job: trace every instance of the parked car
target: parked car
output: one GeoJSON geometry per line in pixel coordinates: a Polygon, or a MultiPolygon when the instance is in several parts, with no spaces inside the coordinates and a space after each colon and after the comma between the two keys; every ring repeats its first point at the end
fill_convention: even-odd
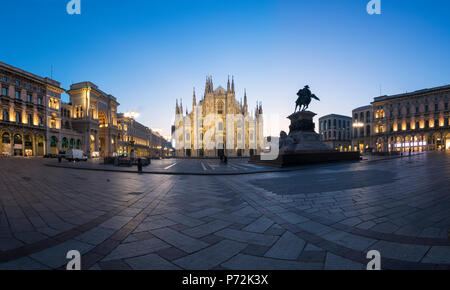
{"type": "Polygon", "coordinates": [[[69,161],[87,161],[88,157],[86,156],[82,150],[74,149],[70,149],[66,151],[65,155],[65,159],[66,159],[69,161]]]}

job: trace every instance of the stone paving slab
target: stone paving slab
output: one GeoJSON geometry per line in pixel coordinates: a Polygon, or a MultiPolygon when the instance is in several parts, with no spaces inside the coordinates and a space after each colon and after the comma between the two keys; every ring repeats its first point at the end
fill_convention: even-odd
{"type": "Polygon", "coordinates": [[[149,254],[147,255],[141,256],[133,258],[126,259],[125,262],[130,265],[131,268],[135,270],[179,270],[180,268],[171,263],[166,260],[155,254],[149,254]]]}
{"type": "Polygon", "coordinates": [[[269,246],[275,243],[275,241],[279,238],[276,236],[267,235],[263,234],[253,233],[227,228],[216,233],[216,235],[229,239],[242,242],[255,244],[265,246],[269,246]]]}
{"type": "Polygon", "coordinates": [[[239,254],[228,261],[222,264],[223,267],[228,269],[235,270],[317,270],[322,269],[322,263],[308,263],[276,259],[239,254]]]}
{"type": "Polygon", "coordinates": [[[294,234],[288,231],[286,231],[274,245],[270,249],[264,256],[269,257],[281,259],[287,259],[296,260],[299,256],[303,249],[305,245],[305,241],[299,238],[294,234]]]}
{"type": "Polygon", "coordinates": [[[211,222],[187,229],[187,230],[182,231],[183,233],[196,238],[200,238],[208,235],[230,226],[233,223],[219,220],[213,220],[211,222]]]}
{"type": "Polygon", "coordinates": [[[157,238],[150,238],[152,239],[121,244],[116,248],[108,255],[101,260],[103,261],[114,260],[134,257],[151,253],[170,247],[171,246],[157,238]]]}
{"type": "MultiPolygon", "coordinates": [[[[365,254],[370,249],[380,250],[385,269],[445,269],[450,267],[450,240],[447,233],[450,228],[450,200],[446,173],[450,167],[450,154],[435,152],[410,157],[366,163],[331,164],[326,166],[308,166],[299,171],[276,172],[244,175],[209,176],[133,174],[128,173],[76,170],[43,166],[49,160],[35,159],[4,159],[0,168],[0,268],[17,269],[59,268],[67,263],[65,256],[69,248],[81,249],[85,268],[108,269],[195,269],[359,269],[365,267],[365,254]],[[389,182],[385,183],[384,176],[374,172],[394,172],[389,182]],[[314,178],[316,187],[304,187],[314,178]],[[362,180],[356,183],[348,184],[352,180],[362,180]]],[[[172,167],[184,171],[187,164],[182,162],[172,167]]]]}
{"type": "Polygon", "coordinates": [[[180,266],[185,269],[198,270],[204,270],[211,269],[219,265],[237,254],[245,248],[246,244],[238,242],[228,240],[224,240],[214,245],[202,250],[174,261],[174,263],[180,266]]]}
{"type": "Polygon", "coordinates": [[[342,257],[328,252],[326,257],[325,268],[327,270],[363,270],[367,268],[364,265],[342,257]]]}
{"type": "Polygon", "coordinates": [[[375,244],[371,246],[371,249],[375,249],[379,251],[382,257],[392,258],[395,259],[407,261],[418,262],[422,259],[429,249],[429,246],[414,245],[406,244],[402,244],[384,241],[380,241],[375,244]]]}
{"type": "Polygon", "coordinates": [[[69,240],[67,241],[52,247],[46,249],[37,253],[30,255],[31,258],[51,268],[55,269],[67,264],[68,261],[66,257],[67,253],[71,250],[76,250],[83,254],[87,252],[94,247],[92,245],[75,240],[69,240]]]}
{"type": "Polygon", "coordinates": [[[259,218],[252,223],[245,227],[243,230],[251,232],[259,233],[263,233],[273,225],[274,223],[272,220],[264,216],[263,216],[259,218]]]}
{"type": "Polygon", "coordinates": [[[197,239],[192,238],[188,236],[173,230],[166,228],[162,229],[158,229],[150,232],[153,234],[162,240],[188,253],[192,253],[208,246],[208,244],[197,239]]]}
{"type": "Polygon", "coordinates": [[[16,259],[16,260],[0,264],[0,270],[46,270],[51,269],[51,268],[40,263],[34,260],[29,257],[22,257],[24,258],[16,259]]]}

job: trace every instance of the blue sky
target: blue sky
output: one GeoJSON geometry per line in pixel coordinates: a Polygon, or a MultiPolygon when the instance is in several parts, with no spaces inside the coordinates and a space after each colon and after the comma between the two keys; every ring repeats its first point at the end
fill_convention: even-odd
{"type": "Polygon", "coordinates": [[[81,0],[81,15],[68,15],[65,8],[68,0],[3,0],[2,5],[2,33],[0,51],[0,60],[42,76],[50,76],[53,65],[53,78],[61,82],[67,90],[71,83],[88,80],[94,82],[103,90],[116,96],[121,104],[120,111],[136,110],[142,114],[137,120],[148,126],[162,129],[164,135],[168,135],[174,118],[175,100],[182,98],[184,107],[192,105],[192,88],[196,87],[198,97],[203,90],[206,75],[212,74],[215,85],[226,86],[227,75],[234,75],[238,99],[246,87],[251,109],[257,100],[262,101],[265,114],[279,116],[280,123],[267,130],[273,135],[289,126],[286,116],[292,113],[297,90],[307,84],[322,101],[311,104],[311,109],[320,116],[330,113],[350,115],[353,108],[367,104],[380,93],[393,94],[440,85],[450,84],[450,0],[381,0],[382,15],[367,15],[366,8],[367,0],[197,0],[131,0],[127,1],[81,0]]]}

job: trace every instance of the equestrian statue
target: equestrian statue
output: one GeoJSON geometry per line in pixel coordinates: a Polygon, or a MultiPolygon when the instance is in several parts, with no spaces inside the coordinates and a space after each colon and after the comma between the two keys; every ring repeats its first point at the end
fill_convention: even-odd
{"type": "Polygon", "coordinates": [[[312,98],[316,99],[316,100],[320,101],[320,99],[318,97],[311,93],[311,92],[308,85],[307,84],[304,88],[299,90],[297,94],[298,97],[296,101],[295,113],[297,110],[297,106],[299,109],[299,111],[305,111],[308,107],[310,103],[312,98]]]}

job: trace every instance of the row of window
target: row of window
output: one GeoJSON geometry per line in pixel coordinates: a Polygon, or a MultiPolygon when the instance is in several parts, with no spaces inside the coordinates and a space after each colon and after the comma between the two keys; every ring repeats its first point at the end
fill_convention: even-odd
{"type": "Polygon", "coordinates": [[[353,133],[354,138],[368,136],[372,135],[371,134],[371,129],[370,125],[368,125],[365,127],[365,131],[364,132],[364,128],[354,128],[353,133]]]}
{"type": "Polygon", "coordinates": [[[370,111],[366,111],[364,114],[364,112],[356,113],[354,115],[354,122],[358,122],[358,119],[361,122],[370,122],[371,116],[370,111]]]}
{"type": "Polygon", "coordinates": [[[333,138],[333,140],[335,140],[342,141],[351,139],[351,137],[349,133],[345,133],[340,131],[330,131],[326,132],[323,132],[322,135],[322,140],[324,141],[333,138]]]}
{"type": "MultiPolygon", "coordinates": [[[[433,123],[430,123],[429,119],[424,122],[423,127],[420,126],[420,122],[407,122],[403,128],[402,123],[398,123],[397,126],[397,130],[395,131],[406,130],[411,130],[426,129],[438,127],[445,127],[449,126],[449,118],[445,118],[443,123],[440,123],[438,119],[435,119],[433,123]]],[[[394,127],[392,124],[390,127],[390,132],[394,132],[394,127]]]]}
{"type": "Polygon", "coordinates": [[[324,131],[330,129],[349,129],[350,127],[350,121],[343,120],[339,119],[332,119],[334,120],[329,119],[328,120],[322,121],[320,123],[320,130],[324,131]],[[332,126],[333,124],[333,128],[332,126]]]}
{"type": "MultiPolygon", "coordinates": [[[[81,147],[81,140],[79,139],[78,138],[75,144],[75,140],[71,138],[69,141],[66,137],[63,137],[62,140],[62,149],[74,149],[74,145],[76,149],[80,149],[81,147]]],[[[51,139],[50,146],[53,147],[57,147],[57,138],[54,136],[52,136],[51,139]]]]}
{"type": "MultiPolygon", "coordinates": [[[[10,119],[9,110],[5,109],[3,109],[2,114],[2,120],[5,121],[10,121],[10,119]]],[[[15,122],[18,123],[22,123],[22,114],[20,111],[16,111],[15,114],[15,122]]],[[[27,114],[27,124],[30,125],[34,125],[33,119],[33,115],[31,114],[27,114]]],[[[43,126],[44,125],[43,118],[44,117],[40,116],[38,118],[38,124],[39,126],[43,126]]]]}
{"type": "MultiPolygon", "coordinates": [[[[32,87],[31,84],[27,84],[26,87],[27,90],[34,90],[38,92],[39,93],[41,92],[41,88],[39,87],[32,87]]],[[[22,85],[21,81],[17,80],[14,83],[16,87],[20,87],[22,85]]],[[[8,83],[8,79],[7,76],[0,77],[3,82],[4,83],[8,83]]]]}
{"type": "MultiPolygon", "coordinates": [[[[2,87],[2,92],[1,92],[3,96],[8,96],[8,88],[6,87],[2,87]]],[[[21,92],[16,90],[15,93],[15,98],[17,99],[21,99],[21,92]]],[[[32,103],[32,94],[28,93],[27,94],[27,101],[28,103],[32,103]]],[[[40,95],[37,100],[37,104],[40,105],[44,104],[43,103],[43,99],[40,95]]]]}
{"type": "MultiPolygon", "coordinates": [[[[413,111],[416,114],[422,113],[421,112],[419,105],[414,107],[406,107],[406,115],[410,115],[413,111]]],[[[381,109],[376,111],[376,118],[384,118],[385,114],[383,109],[381,109]]],[[[425,104],[423,109],[423,113],[427,113],[431,111],[428,104],[425,104]]],[[[449,106],[448,102],[446,102],[441,109],[445,110],[445,111],[449,110],[449,106]]],[[[435,104],[434,105],[434,112],[436,112],[440,111],[439,104],[437,103],[435,104]]],[[[402,116],[402,110],[401,108],[397,108],[396,113],[397,116],[402,116]]],[[[391,109],[389,112],[389,116],[394,116],[394,110],[391,109]]]]}

